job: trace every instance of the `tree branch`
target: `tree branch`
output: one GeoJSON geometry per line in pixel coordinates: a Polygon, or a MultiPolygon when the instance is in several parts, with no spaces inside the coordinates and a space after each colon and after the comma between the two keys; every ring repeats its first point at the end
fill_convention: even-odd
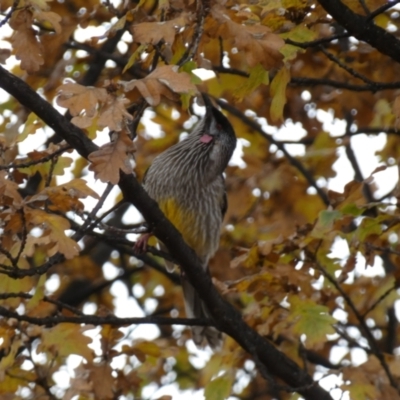
{"type": "Polygon", "coordinates": [[[339,0],[318,0],[322,7],[345,29],[354,37],[369,44],[383,54],[387,55],[395,61],[400,62],[400,41],[382,28],[374,24],[370,16],[363,16],[355,13],[348,7],[339,0]]]}

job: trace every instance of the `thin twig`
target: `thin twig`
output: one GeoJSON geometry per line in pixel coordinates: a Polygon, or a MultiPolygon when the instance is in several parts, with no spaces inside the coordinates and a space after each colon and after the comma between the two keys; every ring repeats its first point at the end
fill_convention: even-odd
{"type": "Polygon", "coordinates": [[[46,178],[45,185],[46,188],[49,187],[53,176],[54,169],[58,159],[58,156],[56,156],[50,160],[50,166],[48,174],[46,178]]]}
{"type": "Polygon", "coordinates": [[[394,0],[389,2],[378,8],[369,14],[367,19],[368,21],[373,19],[380,14],[393,7],[397,4],[400,3],[400,0],[394,0]]]}
{"type": "MultiPolygon", "coordinates": [[[[290,86],[299,86],[303,87],[318,86],[328,86],[340,89],[344,89],[358,92],[369,91],[374,93],[380,91],[385,90],[400,89],[400,82],[393,82],[389,83],[383,82],[373,82],[373,84],[361,85],[353,84],[341,81],[337,81],[330,79],[320,78],[298,77],[292,77],[289,83],[290,86]]],[[[230,68],[217,65],[213,65],[212,68],[215,72],[236,75],[245,77],[249,77],[249,74],[247,72],[234,68],[230,68]]]]}
{"type": "Polygon", "coordinates": [[[191,326],[213,326],[212,322],[208,319],[200,318],[182,318],[156,317],[152,316],[139,318],[120,318],[113,316],[107,316],[103,317],[92,315],[73,316],[59,315],[39,318],[21,314],[19,314],[0,305],[0,315],[7,318],[14,318],[19,321],[24,321],[36,325],[53,326],[62,323],[84,324],[120,326],[136,324],[176,325],[191,326]]]}
{"type": "Polygon", "coordinates": [[[359,0],[359,2],[363,9],[366,15],[369,16],[371,13],[367,5],[366,4],[365,0],[359,0]]]}
{"type": "MultiPolygon", "coordinates": [[[[368,183],[364,181],[364,178],[362,174],[361,169],[351,145],[350,138],[345,143],[345,149],[347,157],[354,171],[355,175],[355,180],[363,183],[363,194],[367,202],[371,203],[375,201],[371,188],[368,183]]],[[[346,129],[345,136],[350,136],[352,120],[350,113],[347,113],[346,118],[346,129]]]]}
{"type": "Polygon", "coordinates": [[[292,40],[288,38],[285,39],[285,43],[298,47],[305,49],[312,47],[320,46],[321,45],[332,42],[332,41],[343,38],[350,37],[350,33],[344,32],[346,33],[341,33],[312,41],[306,42],[297,42],[292,40]]]}
{"type": "Polygon", "coordinates": [[[114,186],[110,183],[108,183],[106,188],[103,193],[101,197],[94,208],[92,210],[83,224],[80,229],[82,231],[93,230],[95,226],[93,224],[96,215],[103,205],[106,199],[110,193],[114,186]]]}
{"type": "Polygon", "coordinates": [[[376,82],[373,81],[369,79],[363,75],[359,73],[345,64],[337,57],[331,53],[326,50],[323,46],[318,46],[319,50],[330,60],[336,64],[350,74],[355,77],[372,86],[376,86],[376,82]]]}
{"type": "Polygon", "coordinates": [[[396,289],[396,285],[394,285],[388,289],[371,305],[361,316],[363,318],[364,318],[381,302],[394,290],[396,289]]]}
{"type": "Polygon", "coordinates": [[[194,32],[193,36],[192,41],[181,58],[176,65],[181,66],[191,59],[196,53],[203,33],[204,27],[205,13],[205,9],[203,6],[202,0],[197,0],[196,5],[197,9],[196,10],[197,21],[194,32]]]}
{"type": "Polygon", "coordinates": [[[12,16],[12,15],[17,8],[20,0],[14,0],[14,1],[9,12],[7,13],[2,21],[0,21],[0,27],[1,27],[7,23],[10,19],[12,16]]]}
{"type": "Polygon", "coordinates": [[[5,165],[0,165],[0,170],[8,170],[12,169],[25,168],[50,161],[54,158],[59,156],[61,154],[73,148],[69,145],[66,145],[57,150],[52,153],[37,160],[33,160],[28,162],[22,163],[17,163],[5,165]]]}

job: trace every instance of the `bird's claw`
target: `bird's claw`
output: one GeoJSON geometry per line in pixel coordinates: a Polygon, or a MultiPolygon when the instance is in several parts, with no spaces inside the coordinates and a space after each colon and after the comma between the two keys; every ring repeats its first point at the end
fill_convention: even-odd
{"type": "Polygon", "coordinates": [[[139,237],[134,246],[133,249],[136,254],[142,254],[147,252],[148,242],[149,239],[151,235],[151,233],[147,233],[143,234],[139,237]]]}

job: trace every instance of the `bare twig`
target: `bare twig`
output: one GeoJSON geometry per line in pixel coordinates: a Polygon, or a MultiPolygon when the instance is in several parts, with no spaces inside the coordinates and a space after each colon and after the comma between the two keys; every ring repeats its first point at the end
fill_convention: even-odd
{"type": "Polygon", "coordinates": [[[53,326],[62,323],[84,324],[101,325],[124,326],[122,325],[141,324],[172,325],[195,326],[212,326],[211,320],[196,318],[178,318],[158,317],[151,316],[139,318],[120,318],[113,316],[100,317],[93,315],[69,316],[61,315],[51,316],[39,318],[40,317],[32,317],[27,315],[19,314],[0,305],[0,315],[7,318],[14,318],[19,321],[24,321],[36,325],[53,326]]]}
{"type": "Polygon", "coordinates": [[[369,14],[367,20],[371,20],[375,18],[377,16],[381,14],[387,10],[393,7],[397,4],[400,3],[400,0],[391,0],[393,1],[388,1],[387,3],[380,7],[375,10],[369,14]]]}
{"type": "Polygon", "coordinates": [[[61,154],[71,149],[71,146],[67,145],[66,145],[57,150],[52,153],[37,160],[33,160],[28,162],[22,163],[17,163],[5,165],[0,165],[0,170],[7,170],[20,168],[24,168],[43,163],[50,161],[54,158],[59,156],[61,154]]]}
{"type": "Polygon", "coordinates": [[[5,16],[1,22],[0,20],[0,27],[1,27],[7,23],[10,19],[11,18],[13,13],[15,12],[18,7],[19,3],[20,0],[14,0],[14,1],[10,9],[10,10],[5,16]]]}
{"type": "Polygon", "coordinates": [[[206,12],[205,8],[204,8],[202,0],[197,0],[196,5],[197,9],[196,10],[197,21],[194,32],[193,36],[192,41],[181,58],[176,65],[181,66],[191,59],[196,53],[203,33],[204,27],[204,23],[206,12]]]}
{"type": "Polygon", "coordinates": [[[377,85],[377,83],[369,79],[363,75],[359,73],[352,68],[351,68],[340,60],[340,59],[331,53],[326,50],[323,46],[318,46],[319,50],[330,60],[332,61],[347,72],[353,76],[361,80],[369,85],[373,86],[377,85]]]}

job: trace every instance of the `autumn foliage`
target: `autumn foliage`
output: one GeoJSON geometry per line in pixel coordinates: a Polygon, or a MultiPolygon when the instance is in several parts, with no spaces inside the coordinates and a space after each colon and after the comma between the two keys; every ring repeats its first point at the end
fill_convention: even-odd
{"type": "Polygon", "coordinates": [[[400,256],[397,176],[387,183],[382,176],[395,176],[400,157],[399,121],[400,115],[400,1],[366,0],[286,0],[222,1],[142,0],[138,1],[86,0],[1,0],[0,104],[0,399],[174,399],[200,389],[206,400],[241,399],[400,399],[399,318],[400,256]],[[218,252],[211,261],[212,285],[195,255],[138,184],[154,157],[179,140],[200,118],[201,92],[207,93],[233,124],[240,146],[226,174],[228,209],[218,252]],[[226,335],[220,352],[196,352],[188,327],[195,322],[185,318],[178,272],[166,272],[164,257],[180,265],[205,301],[214,320],[196,320],[196,324],[213,324],[226,335]],[[146,254],[135,255],[134,246],[137,235],[149,228],[169,251],[160,251],[155,238],[146,254]],[[359,163],[377,136],[382,141],[371,157],[368,174],[359,163]],[[332,186],[339,173],[342,187],[332,186]]]}

